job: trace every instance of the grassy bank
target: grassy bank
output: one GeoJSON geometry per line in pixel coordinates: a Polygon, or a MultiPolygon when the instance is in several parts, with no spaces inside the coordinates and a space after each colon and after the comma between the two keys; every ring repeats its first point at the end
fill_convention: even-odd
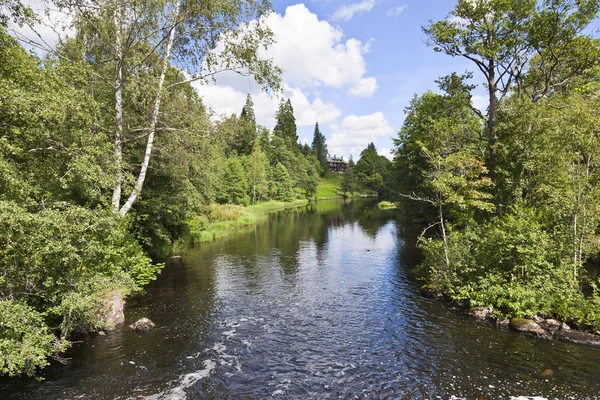
{"type": "Polygon", "coordinates": [[[267,219],[269,213],[280,211],[285,209],[303,206],[307,204],[308,200],[296,200],[291,202],[286,202],[270,201],[246,207],[235,205],[224,205],[214,204],[210,206],[208,216],[200,216],[195,218],[189,222],[190,234],[190,242],[194,243],[211,241],[228,236],[235,232],[252,228],[258,223],[267,219]]]}
{"type": "MultiPolygon", "coordinates": [[[[332,174],[321,178],[320,182],[317,187],[316,197],[321,200],[325,199],[338,198],[345,197],[341,189],[343,176],[342,174],[332,174]]],[[[346,193],[346,197],[354,197],[377,196],[378,193],[370,190],[362,189],[361,191],[350,193],[346,193]]]]}

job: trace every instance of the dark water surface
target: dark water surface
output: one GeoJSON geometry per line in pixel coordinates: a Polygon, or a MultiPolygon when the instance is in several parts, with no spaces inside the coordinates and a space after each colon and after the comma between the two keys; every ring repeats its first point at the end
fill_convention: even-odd
{"type": "Polygon", "coordinates": [[[468,320],[444,304],[419,296],[419,285],[409,278],[410,267],[415,263],[414,232],[395,221],[393,213],[379,211],[372,201],[356,201],[350,204],[325,201],[298,211],[277,213],[255,230],[193,249],[181,260],[172,260],[144,297],[129,302],[127,310],[127,324],[145,315],[159,326],[148,334],[137,334],[124,327],[103,336],[91,337],[71,352],[72,361],[66,366],[55,365],[46,371],[46,381],[0,381],[0,398],[31,399],[271,399],[508,399],[520,396],[538,396],[550,399],[577,399],[600,398],[600,349],[525,338],[468,320]],[[545,369],[553,369],[553,377],[541,376],[545,369]]]}

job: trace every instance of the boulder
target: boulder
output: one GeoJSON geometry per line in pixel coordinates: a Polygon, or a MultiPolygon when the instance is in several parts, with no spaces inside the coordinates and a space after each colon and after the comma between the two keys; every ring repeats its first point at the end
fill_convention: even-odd
{"type": "Polygon", "coordinates": [[[514,330],[528,335],[537,337],[538,338],[549,339],[553,338],[551,334],[534,321],[530,319],[518,318],[514,318],[510,320],[510,328],[514,330]]]}
{"type": "Polygon", "coordinates": [[[146,318],[142,318],[137,321],[129,326],[131,329],[142,332],[147,332],[152,329],[155,328],[155,325],[150,319],[146,318]]]}
{"type": "Polygon", "coordinates": [[[567,324],[563,322],[561,325],[560,330],[567,331],[571,329],[568,324],[567,324]]]}
{"type": "Polygon", "coordinates": [[[600,335],[598,335],[572,330],[561,330],[555,333],[555,338],[559,340],[574,343],[588,345],[600,346],[600,335]]]}
{"type": "Polygon", "coordinates": [[[545,329],[554,332],[559,330],[561,326],[561,322],[558,321],[554,319],[546,319],[548,320],[543,320],[537,323],[545,329]]]}
{"type": "Polygon", "coordinates": [[[473,318],[479,321],[484,321],[488,319],[492,316],[494,310],[490,307],[474,307],[469,310],[468,314],[473,318]]]}

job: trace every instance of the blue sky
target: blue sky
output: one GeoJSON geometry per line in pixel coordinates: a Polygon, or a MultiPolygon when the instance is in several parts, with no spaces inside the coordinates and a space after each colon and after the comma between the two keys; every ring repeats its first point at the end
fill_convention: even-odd
{"type": "MultiPolygon", "coordinates": [[[[455,71],[474,70],[467,60],[436,53],[426,45],[426,38],[421,29],[430,19],[439,20],[446,17],[455,4],[454,0],[413,1],[409,0],[307,0],[303,2],[274,0],[273,5],[276,15],[270,17],[269,22],[278,42],[274,49],[265,53],[284,69],[285,96],[291,98],[299,125],[298,132],[301,140],[311,142],[315,121],[319,120],[321,131],[327,136],[330,154],[357,157],[371,140],[382,154],[388,156],[393,141],[404,120],[404,110],[414,95],[436,87],[435,79],[455,71]]],[[[218,77],[218,85],[212,87],[198,86],[199,92],[216,112],[231,113],[242,107],[246,92],[251,88],[259,123],[272,128],[276,100],[269,102],[252,81],[236,82],[236,77],[218,77]]],[[[480,109],[486,106],[481,85],[475,92],[474,102],[480,109]]]]}

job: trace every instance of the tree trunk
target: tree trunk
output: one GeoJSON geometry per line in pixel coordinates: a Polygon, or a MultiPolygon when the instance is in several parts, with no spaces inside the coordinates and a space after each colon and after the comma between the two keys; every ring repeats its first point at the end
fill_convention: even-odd
{"type": "Polygon", "coordinates": [[[449,272],[450,268],[450,264],[449,260],[448,249],[447,239],[445,226],[445,222],[443,216],[443,207],[440,201],[439,208],[439,215],[440,223],[442,234],[444,250],[444,252],[446,267],[447,272],[449,272]]]}
{"type": "Polygon", "coordinates": [[[495,129],[497,113],[498,103],[496,92],[497,90],[495,79],[495,65],[493,60],[489,60],[488,67],[489,69],[488,84],[489,104],[487,126],[488,132],[488,145],[489,157],[488,166],[490,173],[490,177],[495,184],[496,178],[495,172],[497,159],[496,150],[497,138],[495,129]]]}
{"type": "Polygon", "coordinates": [[[163,66],[158,85],[149,133],[143,162],[133,190],[128,199],[119,212],[120,216],[125,216],[129,211],[141,192],[145,179],[151,156],[153,147],[154,138],[160,110],[162,92],[166,75],[170,62],[170,58],[176,30],[178,23],[181,3],[177,2],[174,14],[174,21],[170,31],[163,60],[163,66]]]}
{"type": "Polygon", "coordinates": [[[122,163],[123,158],[122,149],[123,115],[122,100],[122,66],[123,52],[121,40],[122,30],[122,11],[120,5],[117,4],[114,14],[115,34],[115,57],[116,55],[114,92],[115,98],[115,130],[114,145],[115,167],[116,169],[112,200],[112,209],[115,214],[119,212],[122,187],[122,176],[123,178],[122,163]]]}

